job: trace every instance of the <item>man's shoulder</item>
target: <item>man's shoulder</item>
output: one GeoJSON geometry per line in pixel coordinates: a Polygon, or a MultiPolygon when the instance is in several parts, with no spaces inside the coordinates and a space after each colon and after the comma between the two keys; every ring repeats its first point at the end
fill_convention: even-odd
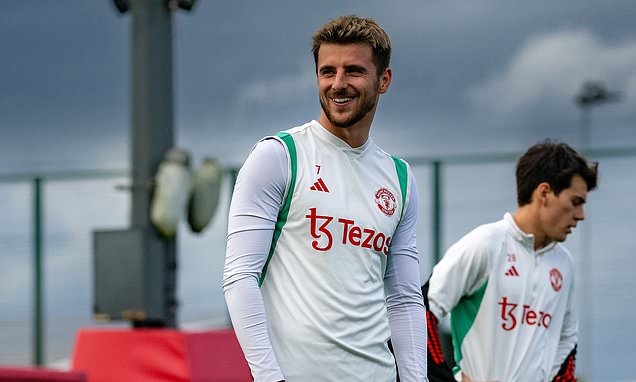
{"type": "Polygon", "coordinates": [[[257,143],[257,145],[261,145],[278,146],[269,142],[273,142],[277,141],[281,143],[284,147],[288,145],[284,143],[286,137],[291,136],[293,141],[294,136],[298,135],[307,130],[311,127],[311,122],[298,126],[293,127],[286,130],[282,130],[274,134],[262,137],[257,143]]]}
{"type": "Polygon", "coordinates": [[[485,246],[491,246],[503,240],[507,234],[508,229],[506,222],[501,220],[493,222],[487,223],[478,226],[463,237],[465,239],[476,245],[485,246]]]}
{"type": "Polygon", "coordinates": [[[390,158],[394,161],[402,162],[408,167],[410,166],[409,165],[408,161],[404,158],[393,154],[385,150],[381,147],[370,137],[372,141],[373,148],[376,152],[385,157],[390,158]]]}
{"type": "Polygon", "coordinates": [[[573,257],[571,253],[566,246],[562,243],[556,243],[554,247],[553,247],[551,251],[555,256],[566,259],[570,266],[574,267],[574,261],[573,257]]]}
{"type": "Polygon", "coordinates": [[[311,128],[313,120],[304,124],[297,126],[292,127],[288,129],[279,132],[274,136],[278,136],[288,134],[293,136],[306,131],[311,128]]]}
{"type": "Polygon", "coordinates": [[[494,222],[479,225],[457,241],[449,248],[448,253],[462,254],[470,257],[477,256],[484,259],[487,259],[500,252],[503,247],[507,233],[506,227],[499,222],[494,222]]]}

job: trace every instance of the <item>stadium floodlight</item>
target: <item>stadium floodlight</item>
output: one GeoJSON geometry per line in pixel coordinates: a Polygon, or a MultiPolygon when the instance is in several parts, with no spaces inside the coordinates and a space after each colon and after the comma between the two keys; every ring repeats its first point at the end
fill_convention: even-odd
{"type": "Polygon", "coordinates": [[[581,90],[575,97],[575,102],[581,110],[581,121],[580,125],[581,131],[581,143],[582,149],[588,149],[590,130],[590,109],[594,106],[606,103],[619,101],[621,98],[620,92],[608,91],[604,83],[597,81],[585,81],[582,86],[581,90]]]}
{"type": "Polygon", "coordinates": [[[126,13],[130,8],[130,4],[128,0],[113,0],[113,2],[118,11],[123,14],[124,13],[126,13]]]}
{"type": "Polygon", "coordinates": [[[166,4],[170,10],[176,10],[178,7],[187,11],[191,11],[196,1],[197,0],[166,0],[166,4]]]}
{"type": "MultiPolygon", "coordinates": [[[[575,103],[581,109],[580,130],[581,138],[580,145],[583,150],[590,150],[591,110],[593,106],[600,105],[606,103],[620,101],[621,97],[620,93],[616,92],[608,91],[604,83],[597,81],[585,81],[579,93],[575,97],[575,103]]],[[[581,289],[581,298],[584,306],[590,306],[591,296],[589,281],[592,273],[591,268],[590,240],[591,236],[589,233],[591,223],[587,222],[581,226],[579,233],[581,239],[580,260],[581,274],[583,281],[581,289]]],[[[587,347],[592,347],[592,332],[591,325],[581,325],[581,332],[579,337],[583,340],[587,347]]],[[[590,364],[589,355],[586,355],[585,363],[590,364]]]]}
{"type": "MultiPolygon", "coordinates": [[[[175,10],[179,8],[183,9],[187,11],[191,11],[195,4],[196,0],[166,0],[165,5],[171,10],[175,10]]],[[[130,10],[130,0],[113,0],[113,2],[118,11],[123,14],[130,10]]]]}
{"type": "Polygon", "coordinates": [[[192,190],[188,204],[187,220],[192,231],[196,233],[201,233],[209,224],[217,208],[220,194],[220,189],[223,173],[222,167],[218,161],[212,158],[205,158],[202,164],[193,173],[192,190]]]}
{"type": "Polygon", "coordinates": [[[606,87],[602,82],[596,81],[587,81],[584,82],[580,93],[574,98],[577,105],[584,108],[597,104],[616,101],[620,100],[620,93],[608,91],[606,87]]]}
{"type": "Polygon", "coordinates": [[[119,320],[130,320],[134,327],[177,327],[177,299],[176,294],[177,260],[176,231],[179,218],[184,217],[192,180],[187,162],[164,157],[173,146],[174,136],[173,120],[172,51],[173,38],[172,13],[180,9],[191,10],[196,0],[112,0],[119,13],[130,13],[133,25],[131,42],[132,76],[131,155],[133,188],[131,194],[131,228],[115,232],[95,232],[95,288],[96,314],[119,320]],[[132,296],[130,291],[112,290],[109,283],[115,277],[126,282],[140,281],[136,287],[137,295],[132,296]],[[126,247],[135,248],[130,256],[117,259],[116,254],[126,247]],[[124,275],[114,275],[125,261],[128,273],[124,275]],[[153,178],[153,188],[146,187],[153,178]]]}
{"type": "Polygon", "coordinates": [[[166,238],[171,238],[175,236],[179,222],[185,215],[187,205],[190,198],[192,187],[192,175],[189,167],[190,159],[189,152],[176,148],[169,150],[159,165],[154,181],[154,190],[150,210],[150,217],[151,221],[157,230],[166,238]]]}
{"type": "Polygon", "coordinates": [[[179,0],[178,3],[179,8],[189,11],[192,10],[193,7],[195,3],[195,0],[179,0]]]}

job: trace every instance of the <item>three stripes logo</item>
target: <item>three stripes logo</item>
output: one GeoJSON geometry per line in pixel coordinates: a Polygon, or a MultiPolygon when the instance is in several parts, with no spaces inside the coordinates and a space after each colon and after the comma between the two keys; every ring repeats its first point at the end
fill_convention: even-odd
{"type": "Polygon", "coordinates": [[[509,276],[518,277],[519,275],[519,274],[514,265],[512,266],[511,266],[505,274],[505,276],[509,276]]]}
{"type": "Polygon", "coordinates": [[[329,190],[327,186],[322,179],[323,178],[318,178],[318,179],[310,188],[310,190],[324,192],[329,193],[329,190]]]}

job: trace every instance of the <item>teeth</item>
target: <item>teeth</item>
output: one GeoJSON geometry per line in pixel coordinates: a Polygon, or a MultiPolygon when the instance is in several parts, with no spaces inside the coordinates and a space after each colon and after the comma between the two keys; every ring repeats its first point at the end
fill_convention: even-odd
{"type": "Polygon", "coordinates": [[[336,98],[332,100],[335,102],[338,103],[344,103],[349,101],[353,98],[336,98]]]}

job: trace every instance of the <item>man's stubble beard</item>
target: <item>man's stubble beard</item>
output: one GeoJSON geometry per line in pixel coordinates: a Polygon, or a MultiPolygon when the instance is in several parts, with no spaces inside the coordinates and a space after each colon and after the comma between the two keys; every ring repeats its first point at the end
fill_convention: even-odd
{"type": "MultiPolygon", "coordinates": [[[[333,116],[322,97],[319,97],[321,106],[328,120],[335,126],[339,128],[347,128],[352,126],[361,121],[365,117],[373,110],[376,105],[377,101],[377,90],[373,98],[369,100],[365,100],[364,102],[355,114],[343,121],[337,121],[333,116]]],[[[336,93],[332,98],[336,98],[340,94],[336,93]]],[[[327,103],[331,98],[327,97],[327,103]]]]}

